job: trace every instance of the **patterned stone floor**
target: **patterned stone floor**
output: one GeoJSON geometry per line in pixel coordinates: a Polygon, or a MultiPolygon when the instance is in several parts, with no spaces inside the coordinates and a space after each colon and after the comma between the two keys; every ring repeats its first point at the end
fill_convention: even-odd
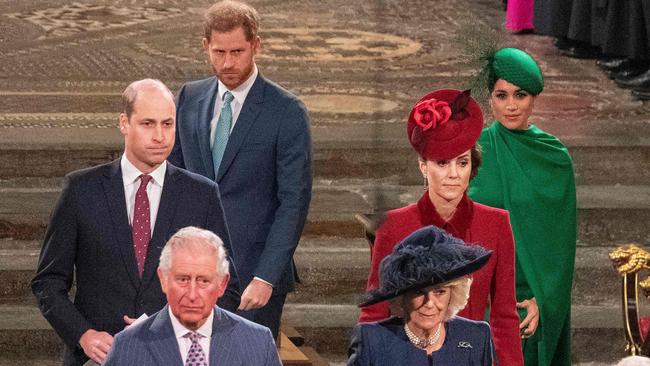
{"type": "MultiPolygon", "coordinates": [[[[263,73],[298,94],[310,108],[316,138],[335,137],[362,128],[360,134],[402,135],[401,125],[413,102],[429,90],[440,87],[465,87],[476,68],[468,59],[458,38],[469,31],[500,29],[503,14],[496,1],[485,0],[433,1],[404,1],[390,0],[355,2],[343,1],[288,0],[253,2],[263,16],[263,49],[258,62],[263,73]]],[[[210,75],[200,48],[200,18],[207,1],[112,1],[75,2],[47,0],[0,3],[0,96],[4,99],[0,109],[0,129],[21,129],[27,133],[9,133],[12,143],[19,139],[27,143],[42,129],[90,129],[102,135],[110,128],[115,145],[120,143],[115,128],[120,91],[132,80],[147,77],[160,78],[174,90],[184,81],[210,75]]],[[[584,120],[611,121],[629,120],[626,128],[647,130],[648,107],[634,100],[597,72],[593,64],[559,57],[546,37],[532,36],[512,37],[496,31],[505,44],[523,47],[538,57],[547,78],[547,88],[537,106],[536,123],[551,125],[551,132],[585,136],[594,132],[576,122],[584,120]]],[[[635,133],[636,141],[625,139],[626,143],[648,143],[647,137],[635,133]]],[[[70,134],[63,132],[60,139],[75,144],[70,134]]]]}

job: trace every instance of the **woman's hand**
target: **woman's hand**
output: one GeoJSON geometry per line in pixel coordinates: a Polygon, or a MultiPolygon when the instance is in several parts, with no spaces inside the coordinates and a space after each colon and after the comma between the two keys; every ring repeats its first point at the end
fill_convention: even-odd
{"type": "Polygon", "coordinates": [[[521,308],[526,309],[526,315],[524,319],[521,323],[519,327],[521,335],[521,338],[528,338],[532,336],[535,332],[537,328],[539,321],[539,316],[538,307],[535,298],[532,298],[516,303],[517,308],[521,308]]]}

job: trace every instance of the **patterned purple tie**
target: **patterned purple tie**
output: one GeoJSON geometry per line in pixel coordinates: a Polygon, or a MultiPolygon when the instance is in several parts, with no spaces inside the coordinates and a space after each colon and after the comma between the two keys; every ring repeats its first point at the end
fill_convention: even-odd
{"type": "Polygon", "coordinates": [[[191,344],[186,361],[185,366],[207,366],[208,364],[206,357],[201,346],[198,341],[202,336],[195,332],[189,332],[184,336],[191,340],[191,344]]]}
{"type": "Polygon", "coordinates": [[[141,175],[140,178],[141,183],[136,193],[135,200],[132,227],[132,237],[139,274],[142,278],[148,245],[151,238],[150,211],[150,207],[146,188],[152,177],[148,175],[141,175]]]}

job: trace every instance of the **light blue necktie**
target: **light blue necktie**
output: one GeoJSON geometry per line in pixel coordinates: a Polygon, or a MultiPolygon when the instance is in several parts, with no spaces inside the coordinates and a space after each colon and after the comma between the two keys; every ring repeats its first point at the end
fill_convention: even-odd
{"type": "Polygon", "coordinates": [[[234,97],[228,90],[224,95],[221,111],[218,118],[212,151],[213,165],[214,166],[215,178],[218,176],[219,167],[223,157],[229,137],[230,131],[232,124],[232,114],[231,103],[234,97]]]}

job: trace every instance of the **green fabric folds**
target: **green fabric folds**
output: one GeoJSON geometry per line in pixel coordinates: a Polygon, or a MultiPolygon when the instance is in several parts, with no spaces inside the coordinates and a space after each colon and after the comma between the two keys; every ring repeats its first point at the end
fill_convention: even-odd
{"type": "Polygon", "coordinates": [[[555,137],[534,126],[524,130],[509,130],[496,121],[491,126],[483,130],[480,141],[483,151],[483,163],[478,175],[471,183],[469,194],[474,201],[509,210],[516,248],[517,301],[521,301],[533,294],[537,301],[540,313],[540,324],[534,337],[523,342],[526,366],[571,365],[570,317],[571,311],[571,293],[576,247],[576,196],[575,181],[571,158],[565,146],[555,137]]]}

